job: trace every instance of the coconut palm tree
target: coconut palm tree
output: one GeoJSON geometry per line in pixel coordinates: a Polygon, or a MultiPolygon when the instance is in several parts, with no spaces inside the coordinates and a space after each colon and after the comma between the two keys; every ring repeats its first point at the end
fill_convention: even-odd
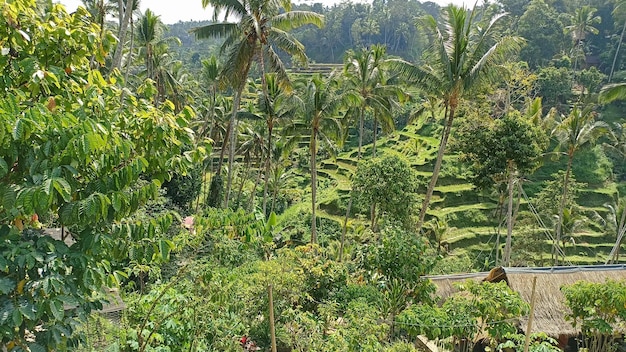
{"type": "Polygon", "coordinates": [[[559,204],[555,234],[555,246],[553,247],[554,265],[558,264],[558,257],[555,251],[561,240],[562,236],[563,217],[567,199],[568,189],[574,157],[577,151],[587,145],[594,143],[600,135],[609,131],[605,122],[595,120],[597,114],[594,110],[594,106],[589,105],[583,108],[575,106],[567,117],[561,120],[552,132],[558,141],[558,147],[564,149],[564,153],[567,157],[567,162],[566,171],[564,176],[563,191],[559,204]]]}
{"type": "Polygon", "coordinates": [[[298,83],[298,95],[302,100],[301,119],[294,127],[309,134],[310,171],[311,179],[311,207],[312,211],[311,232],[311,243],[317,243],[316,217],[317,176],[316,163],[316,157],[320,143],[331,148],[337,143],[341,143],[343,131],[341,121],[337,114],[338,110],[348,103],[357,101],[358,97],[347,92],[341,93],[337,90],[338,83],[334,77],[322,78],[318,73],[311,78],[298,83]]]}
{"type": "Polygon", "coordinates": [[[307,60],[303,45],[287,31],[308,24],[313,24],[321,27],[323,23],[323,16],[307,11],[292,11],[290,0],[271,1],[267,0],[202,0],[203,7],[212,6],[214,13],[214,23],[192,29],[197,38],[211,38],[220,37],[225,39],[220,52],[225,53],[226,57],[221,76],[232,86],[235,92],[229,137],[230,145],[229,166],[225,204],[228,205],[230,186],[232,179],[232,164],[234,157],[235,133],[237,118],[242,92],[252,65],[255,60],[259,62],[262,80],[266,71],[265,61],[268,60],[270,72],[275,72],[282,83],[288,82],[286,70],[283,63],[275,50],[280,49],[304,64],[307,60]],[[239,22],[218,22],[219,16],[223,14],[225,21],[234,18],[239,22]]]}
{"type": "Polygon", "coordinates": [[[301,102],[297,97],[280,85],[277,74],[273,73],[269,73],[265,75],[265,87],[264,91],[259,98],[259,110],[265,120],[267,131],[267,153],[265,163],[264,183],[263,204],[262,208],[264,216],[268,215],[267,210],[268,188],[271,177],[272,150],[274,149],[273,142],[273,133],[275,128],[279,125],[294,118],[301,102]]]}
{"type": "Polygon", "coordinates": [[[445,124],[441,137],[433,173],[419,214],[418,229],[421,229],[439,174],[443,158],[454,120],[461,98],[479,83],[497,78],[496,72],[498,64],[508,59],[508,54],[518,51],[523,39],[516,37],[498,37],[495,28],[504,14],[492,15],[486,13],[482,16],[478,16],[476,8],[470,10],[452,4],[443,9],[441,24],[432,16],[426,16],[422,21],[422,25],[434,37],[428,55],[432,60],[423,65],[415,65],[397,59],[394,66],[408,81],[417,85],[429,96],[435,96],[442,100],[445,110],[445,124]]]}
{"type": "Polygon", "coordinates": [[[384,77],[384,67],[389,61],[385,59],[386,51],[385,47],[381,45],[374,45],[368,49],[362,49],[355,51],[349,51],[344,66],[344,75],[346,79],[347,89],[352,90],[362,98],[356,110],[358,117],[359,132],[358,149],[357,158],[361,159],[364,128],[364,121],[366,112],[376,110],[382,112],[389,112],[389,97],[397,95],[398,91],[395,87],[383,85],[384,77]]]}
{"type": "MultiPolygon", "coordinates": [[[[576,52],[576,50],[584,56],[585,55],[583,43],[586,39],[588,34],[598,34],[599,30],[594,25],[601,23],[601,17],[595,15],[596,9],[586,5],[575,10],[574,14],[570,16],[571,25],[565,27],[565,31],[571,34],[574,45],[572,50],[576,52]]],[[[575,61],[573,69],[576,70],[579,55],[575,54],[575,61]]]]}

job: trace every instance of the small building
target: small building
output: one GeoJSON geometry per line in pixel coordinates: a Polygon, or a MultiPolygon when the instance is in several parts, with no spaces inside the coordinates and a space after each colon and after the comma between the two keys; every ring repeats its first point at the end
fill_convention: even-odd
{"type": "MultiPolygon", "coordinates": [[[[557,339],[562,346],[567,345],[568,339],[577,335],[581,332],[564,319],[568,309],[565,303],[565,299],[560,289],[562,286],[573,284],[579,281],[584,281],[592,283],[602,283],[609,280],[620,281],[626,281],[626,264],[610,265],[524,268],[510,267],[497,267],[488,272],[432,276],[427,276],[437,288],[437,293],[443,300],[458,291],[453,285],[468,280],[496,282],[506,281],[510,288],[519,293],[526,302],[530,303],[532,294],[532,287],[533,277],[537,277],[533,326],[531,328],[531,332],[543,332],[557,339]]],[[[521,317],[519,322],[524,330],[527,325],[528,317],[521,317]]]]}

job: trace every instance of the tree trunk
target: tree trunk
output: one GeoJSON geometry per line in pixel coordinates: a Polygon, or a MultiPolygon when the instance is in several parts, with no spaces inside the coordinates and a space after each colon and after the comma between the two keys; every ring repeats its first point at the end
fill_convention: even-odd
{"type": "MultiPolygon", "coordinates": [[[[272,136],[273,125],[270,121],[268,124],[268,136],[267,151],[267,155],[265,163],[265,172],[264,177],[265,177],[263,197],[263,214],[264,218],[267,218],[267,211],[266,213],[267,208],[268,188],[271,170],[270,169],[271,164],[272,136]]],[[[269,99],[269,97],[266,98],[269,99]]]]}
{"type": "Polygon", "coordinates": [[[257,176],[253,187],[248,205],[248,207],[247,207],[249,212],[252,212],[254,207],[254,202],[256,194],[256,190],[260,181],[261,176],[261,172],[260,168],[257,172],[257,176]]]}
{"type": "Polygon", "coordinates": [[[273,191],[272,196],[272,201],[270,210],[270,214],[272,211],[273,213],[275,209],[275,205],[278,191],[278,184],[276,184],[273,191]]]}
{"type": "Polygon", "coordinates": [[[436,161],[431,179],[420,211],[418,224],[417,227],[417,232],[419,233],[423,225],[426,213],[429,207],[430,202],[440,171],[444,154],[454,118],[456,106],[456,103],[451,103],[449,107],[448,116],[440,142],[436,161]]]}
{"type": "Polygon", "coordinates": [[[508,195],[507,218],[507,235],[504,254],[503,263],[504,266],[510,266],[511,250],[512,240],[513,218],[513,189],[515,176],[514,167],[511,161],[509,161],[508,170],[509,175],[508,180],[508,195]]]}
{"type": "Polygon", "coordinates": [[[358,149],[357,158],[360,159],[362,154],[363,135],[364,131],[364,112],[365,108],[366,107],[362,106],[359,112],[359,132],[358,149]]]}
{"type": "Polygon", "coordinates": [[[310,150],[311,156],[310,156],[311,188],[311,195],[312,199],[311,204],[312,208],[311,231],[311,243],[317,243],[316,222],[316,181],[317,177],[316,172],[316,146],[317,132],[316,128],[313,128],[312,131],[310,143],[310,150]]]}
{"type": "Polygon", "coordinates": [[[623,39],[626,29],[626,21],[624,21],[624,24],[620,35],[620,39],[617,46],[615,55],[614,56],[610,72],[608,79],[608,83],[610,83],[612,79],[614,73],[615,67],[623,39]]]}
{"type": "Polygon", "coordinates": [[[130,22],[130,27],[131,33],[129,53],[129,59],[126,66],[124,82],[125,87],[128,83],[129,74],[132,61],[132,55],[134,48],[134,22],[133,17],[131,11],[130,22]]]}
{"type": "Polygon", "coordinates": [[[232,176],[233,166],[235,154],[236,144],[237,118],[237,114],[240,104],[243,87],[243,84],[236,92],[234,99],[233,106],[233,110],[230,121],[229,140],[229,155],[228,166],[227,183],[225,193],[224,207],[228,209],[232,180],[232,176]]]}
{"type": "Polygon", "coordinates": [[[373,130],[373,141],[372,156],[375,157],[376,157],[376,149],[377,131],[377,127],[378,129],[377,123],[376,114],[374,115],[373,130]]]}
{"type": "Polygon", "coordinates": [[[246,161],[246,165],[242,175],[241,180],[236,199],[236,203],[237,207],[240,207],[241,203],[241,197],[244,185],[246,180],[249,173],[251,159],[249,156],[246,161]]]}
{"type": "Polygon", "coordinates": [[[118,43],[115,50],[111,65],[111,71],[120,68],[122,55],[124,44],[126,37],[128,26],[134,5],[134,0],[126,0],[126,5],[124,9],[122,5],[122,0],[118,0],[118,4],[120,12],[119,16],[120,18],[120,26],[118,34],[118,43]]]}
{"type": "MultiPolygon", "coordinates": [[[[573,152],[571,149],[568,153],[568,162],[565,176],[563,186],[563,191],[560,202],[558,212],[558,216],[553,249],[554,256],[553,257],[553,265],[555,266],[559,264],[559,260],[558,258],[560,254],[558,249],[560,248],[561,240],[561,235],[563,219],[564,211],[567,195],[569,179],[570,177],[573,159],[573,152]]],[[[563,254],[563,260],[564,258],[564,252],[563,254]]]]}

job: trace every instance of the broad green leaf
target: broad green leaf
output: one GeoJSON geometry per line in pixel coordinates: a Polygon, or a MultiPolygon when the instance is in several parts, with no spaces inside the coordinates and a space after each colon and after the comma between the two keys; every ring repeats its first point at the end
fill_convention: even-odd
{"type": "Polygon", "coordinates": [[[1,277],[0,280],[0,293],[4,294],[8,294],[10,292],[16,287],[16,281],[7,277],[1,277]]]}
{"type": "Polygon", "coordinates": [[[55,300],[51,301],[49,306],[51,312],[55,319],[59,320],[59,321],[63,319],[64,315],[64,310],[63,305],[61,301],[55,299],[55,300]]]}
{"type": "MultiPolygon", "coordinates": [[[[4,158],[0,157],[0,178],[4,177],[8,172],[9,170],[9,168],[4,158]]],[[[1,126],[0,128],[1,130],[1,126]]],[[[0,140],[1,142],[1,138],[0,140]]]]}
{"type": "Polygon", "coordinates": [[[46,348],[41,345],[37,343],[32,342],[28,344],[28,346],[31,352],[45,352],[47,351],[46,348]]]}
{"type": "Polygon", "coordinates": [[[58,194],[62,197],[64,201],[68,202],[72,199],[71,198],[72,189],[68,182],[65,179],[58,177],[52,179],[52,183],[58,194]]]}
{"type": "Polygon", "coordinates": [[[5,298],[3,298],[0,302],[0,325],[4,325],[9,319],[12,315],[15,310],[14,305],[12,301],[5,298]]]}

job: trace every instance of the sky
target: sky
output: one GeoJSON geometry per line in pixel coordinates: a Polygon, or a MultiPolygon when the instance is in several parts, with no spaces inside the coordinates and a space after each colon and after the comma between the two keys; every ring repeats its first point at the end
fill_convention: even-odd
{"type": "MultiPolygon", "coordinates": [[[[201,0],[141,0],[140,4],[142,9],[150,8],[156,14],[161,16],[161,20],[168,25],[179,21],[200,20],[206,20],[210,19],[212,13],[209,8],[203,9],[201,5],[201,0]]],[[[429,0],[443,6],[452,3],[459,5],[465,3],[469,6],[473,6],[475,0],[429,0]]],[[[67,7],[68,11],[74,11],[81,2],[80,0],[58,0],[67,7]]],[[[340,2],[340,0],[308,0],[309,3],[317,2],[321,2],[327,5],[340,2]]],[[[294,1],[295,4],[300,1],[294,1]]],[[[424,2],[427,0],[420,0],[424,2]]]]}

